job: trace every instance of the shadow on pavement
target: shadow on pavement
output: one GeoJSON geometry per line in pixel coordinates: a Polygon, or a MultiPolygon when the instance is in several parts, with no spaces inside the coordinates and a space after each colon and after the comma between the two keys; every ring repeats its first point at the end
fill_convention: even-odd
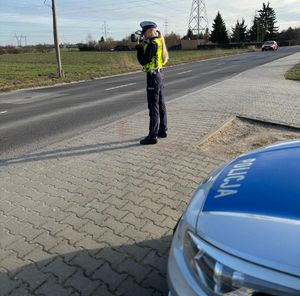
{"type": "Polygon", "coordinates": [[[139,139],[131,139],[133,140],[111,142],[99,144],[74,147],[41,152],[37,153],[31,153],[17,158],[13,158],[0,160],[0,166],[9,166],[9,165],[25,163],[30,162],[47,160],[63,158],[69,157],[76,156],[86,155],[96,153],[101,153],[109,151],[125,149],[133,147],[140,147],[139,139]]]}
{"type": "Polygon", "coordinates": [[[60,255],[49,252],[43,254],[48,259],[41,261],[36,261],[32,263],[11,271],[4,272],[2,259],[0,263],[0,279],[1,295],[43,295],[47,296],[82,295],[97,295],[101,296],[110,295],[168,295],[166,276],[167,259],[172,236],[167,236],[159,239],[145,241],[130,245],[124,245],[116,247],[106,247],[98,249],[88,250],[83,250],[60,255]]]}

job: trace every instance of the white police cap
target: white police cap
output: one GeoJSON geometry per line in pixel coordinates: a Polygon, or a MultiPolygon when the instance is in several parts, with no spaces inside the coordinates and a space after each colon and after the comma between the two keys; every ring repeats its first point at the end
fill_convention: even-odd
{"type": "Polygon", "coordinates": [[[148,29],[153,28],[157,28],[157,24],[151,21],[144,21],[140,23],[140,25],[142,28],[142,33],[144,34],[148,29]]]}

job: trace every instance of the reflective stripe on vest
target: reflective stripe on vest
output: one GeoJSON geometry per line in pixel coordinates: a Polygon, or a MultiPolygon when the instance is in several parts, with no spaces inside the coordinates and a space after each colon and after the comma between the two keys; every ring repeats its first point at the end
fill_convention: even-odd
{"type": "MultiPolygon", "coordinates": [[[[157,54],[152,58],[151,62],[143,66],[143,71],[145,72],[150,71],[154,71],[154,70],[163,68],[163,46],[162,39],[160,38],[155,38],[151,41],[154,42],[157,44],[157,54]]],[[[144,46],[144,54],[149,44],[147,42],[144,46]]]]}

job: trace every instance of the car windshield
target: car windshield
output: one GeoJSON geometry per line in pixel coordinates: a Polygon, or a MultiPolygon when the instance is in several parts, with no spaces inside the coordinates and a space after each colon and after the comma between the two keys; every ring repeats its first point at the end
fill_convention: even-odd
{"type": "Polygon", "coordinates": [[[264,43],[265,45],[274,44],[274,41],[268,41],[264,43]]]}

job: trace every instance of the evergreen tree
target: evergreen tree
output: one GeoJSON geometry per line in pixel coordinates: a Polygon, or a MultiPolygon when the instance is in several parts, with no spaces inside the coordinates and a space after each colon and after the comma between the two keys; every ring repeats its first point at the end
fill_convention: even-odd
{"type": "Polygon", "coordinates": [[[285,40],[295,40],[297,39],[296,37],[296,33],[295,35],[296,30],[292,29],[292,27],[290,27],[286,30],[281,32],[280,35],[283,36],[285,40]]]}
{"type": "Polygon", "coordinates": [[[213,43],[229,43],[229,39],[228,34],[225,23],[219,11],[218,13],[215,19],[214,18],[213,29],[210,38],[213,43]]]}
{"type": "Polygon", "coordinates": [[[258,34],[257,36],[258,28],[258,19],[256,15],[253,20],[253,21],[252,25],[248,31],[249,40],[252,42],[257,42],[258,40],[258,34]]]}
{"type": "Polygon", "coordinates": [[[245,21],[243,18],[242,21],[237,20],[236,26],[232,28],[232,41],[235,42],[245,42],[247,37],[247,25],[245,25],[245,21]]]}
{"type": "Polygon", "coordinates": [[[287,40],[300,40],[300,28],[295,28],[290,27],[286,30],[283,30],[279,35],[280,39],[287,40]]]}
{"type": "Polygon", "coordinates": [[[276,25],[277,21],[276,17],[276,13],[272,7],[270,7],[270,3],[268,2],[267,4],[263,3],[263,5],[262,9],[258,11],[259,13],[259,19],[263,30],[262,31],[263,36],[262,41],[264,40],[271,39],[276,39],[276,38],[278,34],[278,28],[276,25]]]}
{"type": "Polygon", "coordinates": [[[300,27],[298,28],[292,28],[290,27],[286,30],[281,31],[278,35],[278,39],[282,44],[289,45],[293,45],[300,44],[300,27]]]}

